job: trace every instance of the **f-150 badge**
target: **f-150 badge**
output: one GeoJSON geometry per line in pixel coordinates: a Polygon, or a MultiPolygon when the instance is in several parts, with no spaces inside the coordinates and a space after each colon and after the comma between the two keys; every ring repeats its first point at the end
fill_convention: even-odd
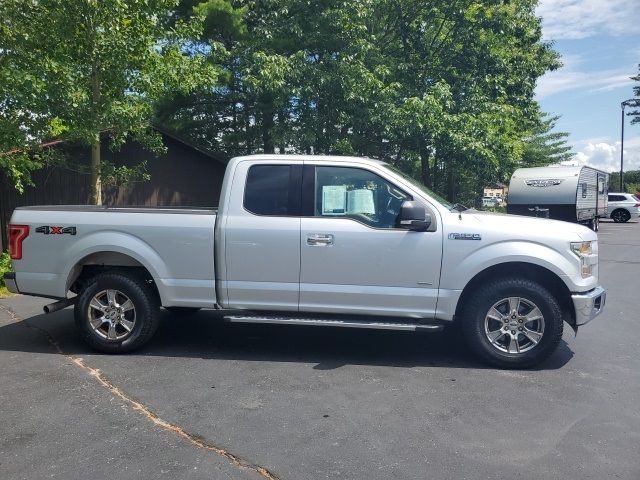
{"type": "Polygon", "coordinates": [[[448,236],[449,239],[454,240],[481,240],[481,235],[476,233],[450,233],[448,236]]]}
{"type": "Polygon", "coordinates": [[[46,235],[58,235],[65,234],[76,235],[77,231],[76,227],[49,226],[41,226],[37,227],[35,231],[46,235]]]}

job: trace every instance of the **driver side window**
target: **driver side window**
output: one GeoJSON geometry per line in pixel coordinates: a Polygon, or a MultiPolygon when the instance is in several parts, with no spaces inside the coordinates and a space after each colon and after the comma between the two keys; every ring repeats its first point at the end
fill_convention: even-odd
{"type": "Polygon", "coordinates": [[[390,229],[397,228],[397,220],[403,201],[412,199],[412,197],[378,175],[363,169],[348,167],[331,167],[317,166],[316,170],[315,187],[315,217],[326,217],[351,218],[373,228],[390,229]]]}

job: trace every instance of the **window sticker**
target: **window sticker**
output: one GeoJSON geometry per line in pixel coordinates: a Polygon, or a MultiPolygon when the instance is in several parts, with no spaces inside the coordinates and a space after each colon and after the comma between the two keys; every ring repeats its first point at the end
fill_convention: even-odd
{"type": "Polygon", "coordinates": [[[346,199],[347,185],[326,185],[322,187],[322,215],[346,215],[346,199]]]}
{"type": "Polygon", "coordinates": [[[375,215],[375,209],[373,191],[369,189],[356,189],[347,192],[347,213],[352,214],[366,214],[375,215]]]}

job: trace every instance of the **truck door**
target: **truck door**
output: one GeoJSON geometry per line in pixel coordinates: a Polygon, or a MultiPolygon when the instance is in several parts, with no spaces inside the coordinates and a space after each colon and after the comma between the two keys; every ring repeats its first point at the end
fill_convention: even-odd
{"type": "Polygon", "coordinates": [[[219,272],[222,289],[226,290],[225,308],[233,308],[264,310],[297,311],[299,298],[300,253],[300,217],[302,162],[289,161],[257,164],[247,161],[239,164],[235,171],[226,215],[224,219],[224,272],[219,272]]]}
{"type": "MultiPolygon", "coordinates": [[[[436,231],[416,232],[397,228],[397,219],[402,203],[413,198],[390,181],[364,167],[342,167],[306,164],[304,169],[301,236],[300,311],[336,313],[363,314],[432,318],[435,314],[440,273],[442,245],[441,225],[436,231]]],[[[433,223],[440,220],[432,211],[433,223]]]]}

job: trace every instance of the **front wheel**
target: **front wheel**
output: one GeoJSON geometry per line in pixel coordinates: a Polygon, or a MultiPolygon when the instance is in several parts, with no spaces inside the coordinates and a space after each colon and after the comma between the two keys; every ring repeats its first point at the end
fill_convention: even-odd
{"type": "Polygon", "coordinates": [[[153,335],[158,327],[159,317],[159,303],[156,294],[144,279],[125,273],[107,272],[98,275],[89,281],[79,294],[75,309],[75,322],[84,340],[94,349],[108,353],[123,353],[132,351],[144,345],[153,335]]]}
{"type": "Polygon", "coordinates": [[[563,319],[561,309],[555,297],[547,290],[537,283],[529,280],[516,278],[507,278],[482,285],[474,292],[464,308],[461,321],[462,331],[468,345],[477,356],[489,364],[503,368],[528,368],[534,366],[549,357],[555,350],[562,336],[563,328],[563,319]]]}

